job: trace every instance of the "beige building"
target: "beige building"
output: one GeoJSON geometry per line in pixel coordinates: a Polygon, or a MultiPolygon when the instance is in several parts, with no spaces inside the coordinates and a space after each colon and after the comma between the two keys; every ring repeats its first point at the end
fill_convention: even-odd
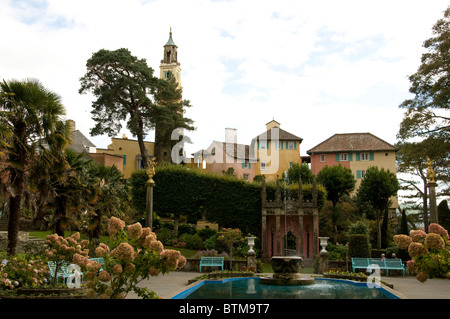
{"type": "Polygon", "coordinates": [[[281,178],[284,172],[285,172],[290,168],[293,163],[297,163],[301,164],[300,149],[300,144],[302,143],[303,139],[280,128],[280,123],[274,120],[272,120],[266,124],[266,132],[259,135],[254,139],[251,147],[254,149],[254,154],[256,154],[257,163],[255,163],[255,175],[261,175],[265,176],[267,181],[276,180],[277,176],[281,178]]]}
{"type": "MultiPolygon", "coordinates": [[[[111,138],[111,144],[105,149],[97,148],[97,153],[101,153],[113,155],[122,157],[124,179],[127,179],[131,177],[132,172],[143,168],[143,164],[142,159],[140,152],[138,141],[134,139],[129,139],[124,136],[121,138],[111,138]]],[[[145,147],[150,158],[152,158],[154,153],[154,143],[150,142],[144,141],[145,147]]]]}

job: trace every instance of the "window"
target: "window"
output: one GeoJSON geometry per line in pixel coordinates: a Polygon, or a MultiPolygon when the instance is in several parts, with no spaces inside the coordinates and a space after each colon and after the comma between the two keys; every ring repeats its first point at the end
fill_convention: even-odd
{"type": "Polygon", "coordinates": [[[291,150],[296,149],[296,142],[286,142],[287,145],[286,146],[287,149],[291,150]]]}
{"type": "Polygon", "coordinates": [[[370,159],[369,153],[361,153],[360,156],[360,160],[363,161],[369,161],[370,159]]]}
{"type": "Polygon", "coordinates": [[[320,157],[320,162],[325,162],[325,154],[321,154],[320,157]]]}
{"type": "Polygon", "coordinates": [[[357,176],[356,176],[358,179],[365,178],[366,172],[366,170],[357,170],[357,176]]]}
{"type": "Polygon", "coordinates": [[[265,170],[266,168],[266,163],[265,162],[261,162],[261,167],[260,168],[261,170],[265,170]]]}
{"type": "Polygon", "coordinates": [[[276,150],[280,150],[283,149],[283,142],[278,142],[280,141],[276,142],[275,143],[275,148],[276,150]]]}
{"type": "Polygon", "coordinates": [[[293,162],[289,162],[289,168],[292,168],[293,162]]]}
{"type": "Polygon", "coordinates": [[[267,142],[265,141],[260,141],[259,144],[259,148],[262,149],[267,149],[267,142]]]}
{"type": "Polygon", "coordinates": [[[245,169],[250,169],[251,167],[251,165],[247,159],[246,161],[242,163],[242,168],[245,169]]]}
{"type": "Polygon", "coordinates": [[[340,153],[339,158],[340,161],[348,161],[348,153],[340,153]]]}
{"type": "Polygon", "coordinates": [[[243,174],[243,179],[246,181],[250,180],[249,179],[249,174],[243,174]]]}

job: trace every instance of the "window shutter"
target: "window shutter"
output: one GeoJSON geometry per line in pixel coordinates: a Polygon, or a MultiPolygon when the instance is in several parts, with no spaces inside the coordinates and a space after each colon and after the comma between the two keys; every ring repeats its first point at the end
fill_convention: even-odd
{"type": "Polygon", "coordinates": [[[294,141],[294,150],[298,149],[297,148],[297,142],[294,141]]]}
{"type": "Polygon", "coordinates": [[[374,153],[372,152],[370,152],[370,161],[374,161],[374,153]]]}
{"type": "Polygon", "coordinates": [[[349,153],[348,156],[348,161],[352,161],[353,153],[349,153]]]}
{"type": "Polygon", "coordinates": [[[283,148],[283,142],[280,141],[279,143],[281,151],[283,148]]]}
{"type": "Polygon", "coordinates": [[[267,141],[267,150],[269,150],[269,141],[267,141]]]}
{"type": "Polygon", "coordinates": [[[261,142],[257,141],[257,148],[259,151],[260,147],[260,143],[261,142]]]}
{"type": "Polygon", "coordinates": [[[123,155],[123,165],[126,165],[126,155],[123,155]]]}
{"type": "Polygon", "coordinates": [[[248,166],[248,168],[251,169],[251,163],[249,161],[248,166]]]}
{"type": "Polygon", "coordinates": [[[339,153],[336,153],[335,156],[335,161],[338,162],[340,161],[340,157],[339,153]]]}
{"type": "Polygon", "coordinates": [[[358,151],[356,154],[356,161],[360,161],[360,154],[358,151]]]}
{"type": "Polygon", "coordinates": [[[357,170],[357,178],[360,179],[361,177],[361,170],[357,170]]]}
{"type": "Polygon", "coordinates": [[[245,162],[242,162],[242,167],[244,170],[245,166],[245,162]]]}

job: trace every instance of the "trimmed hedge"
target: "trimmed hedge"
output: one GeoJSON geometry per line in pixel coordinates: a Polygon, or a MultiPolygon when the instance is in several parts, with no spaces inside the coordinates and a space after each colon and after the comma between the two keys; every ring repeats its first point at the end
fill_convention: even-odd
{"type": "MultiPolygon", "coordinates": [[[[154,211],[161,215],[175,213],[187,216],[191,219],[200,219],[203,213],[208,221],[218,223],[221,227],[240,228],[244,234],[250,233],[259,236],[261,227],[261,197],[262,185],[259,181],[251,183],[229,176],[204,173],[200,170],[189,168],[179,165],[156,166],[156,173],[154,177],[155,185],[153,192],[154,200],[154,211]]],[[[146,182],[148,178],[144,169],[133,173],[130,180],[132,187],[133,204],[136,211],[145,212],[146,182]]],[[[282,198],[287,197],[298,198],[298,185],[285,185],[281,183],[282,198]]],[[[267,183],[267,198],[271,200],[275,199],[276,183],[267,183]]],[[[318,184],[319,205],[323,207],[326,199],[326,190],[318,184]]],[[[312,199],[312,185],[305,184],[303,190],[305,199],[312,199]]]]}
{"type": "Polygon", "coordinates": [[[358,258],[370,258],[371,249],[369,241],[367,235],[359,234],[351,234],[348,236],[349,240],[349,244],[348,242],[349,249],[349,253],[350,257],[358,258]]]}

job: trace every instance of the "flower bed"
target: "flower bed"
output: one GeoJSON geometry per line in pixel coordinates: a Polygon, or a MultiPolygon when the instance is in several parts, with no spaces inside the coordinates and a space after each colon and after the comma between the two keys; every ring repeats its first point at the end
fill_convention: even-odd
{"type": "Polygon", "coordinates": [[[367,275],[364,273],[356,273],[344,271],[328,271],[330,272],[326,272],[323,274],[324,278],[329,278],[342,279],[358,281],[367,281],[367,275]]]}
{"type": "Polygon", "coordinates": [[[87,299],[86,292],[85,288],[62,288],[58,287],[40,288],[23,288],[21,287],[14,290],[4,291],[0,296],[1,299],[87,299]]]}

